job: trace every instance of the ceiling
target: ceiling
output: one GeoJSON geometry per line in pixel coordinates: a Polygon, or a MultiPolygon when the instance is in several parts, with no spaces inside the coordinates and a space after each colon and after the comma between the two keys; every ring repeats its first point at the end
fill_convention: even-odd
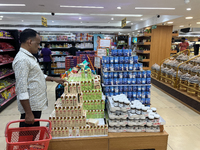
{"type": "Polygon", "coordinates": [[[8,7],[0,6],[0,15],[4,16],[0,23],[1,24],[20,25],[18,24],[29,25],[41,25],[41,16],[46,17],[48,21],[48,25],[70,25],[89,26],[93,25],[98,26],[121,26],[121,20],[126,17],[128,22],[127,26],[135,25],[152,18],[158,15],[175,15],[180,17],[169,21],[173,21],[174,29],[180,29],[179,25],[184,25],[184,27],[189,27],[189,26],[198,28],[200,25],[197,25],[196,22],[200,22],[199,9],[200,0],[189,0],[192,2],[185,4],[184,0],[122,0],[84,0],[75,0],[71,1],[61,0],[36,0],[32,1],[22,0],[5,0],[1,0],[0,3],[3,4],[25,4],[25,7],[8,7]],[[100,6],[105,7],[102,9],[97,9],[75,8],[61,8],[60,5],[86,6],[100,6]],[[177,8],[174,10],[136,10],[135,7],[164,7],[177,8]],[[1,12],[48,12],[48,15],[41,14],[37,15],[28,15],[22,14],[18,15],[14,14],[2,14],[1,12]],[[127,16],[127,14],[131,15],[135,14],[142,15],[142,17],[133,17],[127,16]],[[61,15],[57,15],[57,13],[71,13],[73,14],[61,15]],[[190,16],[194,18],[191,20],[187,20],[184,18],[190,16]],[[55,16],[51,16],[51,12],[55,12],[55,16]],[[187,11],[186,8],[191,8],[191,11],[187,11]],[[116,9],[119,5],[122,9],[116,9]],[[125,14],[122,16],[117,16],[120,14],[125,14]],[[114,20],[110,20],[113,16],[114,20]],[[96,14],[103,14],[100,16],[96,14]],[[78,18],[81,17],[81,19],[78,18]]]}

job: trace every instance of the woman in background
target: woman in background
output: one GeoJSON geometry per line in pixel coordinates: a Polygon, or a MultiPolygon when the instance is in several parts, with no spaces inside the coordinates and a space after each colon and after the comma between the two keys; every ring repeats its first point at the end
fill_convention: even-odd
{"type": "Polygon", "coordinates": [[[50,44],[48,43],[47,42],[41,52],[41,56],[43,57],[44,73],[45,75],[47,71],[48,68],[48,74],[50,77],[51,73],[51,62],[53,62],[53,59],[51,54],[52,54],[51,50],[48,48],[50,48],[50,44]]]}

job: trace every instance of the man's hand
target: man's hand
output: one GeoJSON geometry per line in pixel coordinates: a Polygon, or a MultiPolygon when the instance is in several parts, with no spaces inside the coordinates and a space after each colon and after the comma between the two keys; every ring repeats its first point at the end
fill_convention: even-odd
{"type": "Polygon", "coordinates": [[[25,123],[28,124],[34,124],[34,118],[35,120],[33,113],[32,112],[30,113],[26,113],[25,118],[25,123]]]}
{"type": "Polygon", "coordinates": [[[64,82],[66,82],[66,80],[59,78],[54,78],[54,81],[57,83],[64,85],[64,82]]]}

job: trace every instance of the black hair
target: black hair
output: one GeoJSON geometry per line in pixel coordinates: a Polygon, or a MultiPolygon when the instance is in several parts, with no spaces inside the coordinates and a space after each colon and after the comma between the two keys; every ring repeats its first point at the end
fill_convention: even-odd
{"type": "Polygon", "coordinates": [[[75,47],[75,42],[74,43],[73,41],[72,46],[75,47]]]}
{"type": "Polygon", "coordinates": [[[100,36],[96,36],[99,37],[101,40],[101,37],[100,36]]]}
{"type": "Polygon", "coordinates": [[[20,35],[20,41],[21,43],[25,43],[28,39],[33,38],[35,38],[37,35],[38,34],[35,30],[31,29],[26,29],[22,31],[20,35]]]}
{"type": "Polygon", "coordinates": [[[180,39],[185,40],[187,39],[184,37],[180,39]]]}
{"type": "Polygon", "coordinates": [[[47,43],[46,43],[44,47],[47,48],[49,48],[47,47],[51,44],[47,43]]]}

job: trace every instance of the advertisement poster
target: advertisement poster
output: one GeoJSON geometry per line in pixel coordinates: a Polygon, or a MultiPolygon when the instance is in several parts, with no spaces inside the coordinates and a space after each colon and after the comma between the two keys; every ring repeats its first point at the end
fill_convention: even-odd
{"type": "Polygon", "coordinates": [[[100,45],[100,39],[104,39],[104,35],[102,34],[96,34],[92,35],[94,36],[94,48],[95,52],[100,45]]]}

